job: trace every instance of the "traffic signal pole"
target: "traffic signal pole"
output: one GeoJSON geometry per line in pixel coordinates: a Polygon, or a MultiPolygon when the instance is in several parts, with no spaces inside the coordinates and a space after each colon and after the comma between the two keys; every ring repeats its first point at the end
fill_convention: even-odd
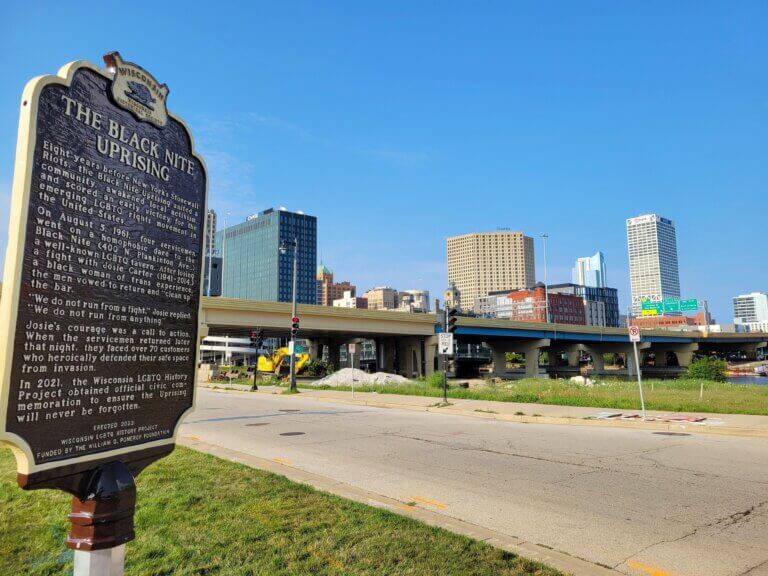
{"type": "MultiPolygon", "coordinates": [[[[448,403],[447,396],[447,355],[443,354],[443,403],[446,404],[448,403]]],[[[444,328],[447,332],[449,328],[448,325],[448,308],[446,305],[444,313],[444,328]]]]}
{"type": "MultiPolygon", "coordinates": [[[[292,324],[297,316],[297,268],[298,238],[294,238],[294,248],[292,294],[292,324]]],[[[297,330],[292,328],[291,332],[290,357],[290,391],[295,392],[297,391],[295,370],[295,352],[296,334],[297,330]]]]}

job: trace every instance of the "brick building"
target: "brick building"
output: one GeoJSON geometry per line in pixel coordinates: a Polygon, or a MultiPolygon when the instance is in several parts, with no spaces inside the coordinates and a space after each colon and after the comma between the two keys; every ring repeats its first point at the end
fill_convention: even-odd
{"type": "Polygon", "coordinates": [[[631,319],[628,323],[647,329],[681,329],[686,326],[703,326],[714,323],[711,317],[705,318],[705,314],[703,311],[691,316],[676,316],[664,315],[637,317],[631,319]]]}
{"type": "MultiPolygon", "coordinates": [[[[537,283],[533,288],[512,291],[508,296],[510,303],[510,312],[509,319],[514,321],[535,322],[546,322],[546,292],[543,284],[537,283]]],[[[586,320],[584,302],[581,297],[567,294],[549,293],[549,314],[552,322],[565,324],[586,325],[586,320]]]]}
{"type": "Polygon", "coordinates": [[[316,304],[323,306],[333,306],[335,300],[343,298],[345,292],[350,292],[354,298],[356,292],[356,287],[347,281],[335,283],[333,274],[326,266],[322,264],[317,268],[316,279],[316,304]]]}

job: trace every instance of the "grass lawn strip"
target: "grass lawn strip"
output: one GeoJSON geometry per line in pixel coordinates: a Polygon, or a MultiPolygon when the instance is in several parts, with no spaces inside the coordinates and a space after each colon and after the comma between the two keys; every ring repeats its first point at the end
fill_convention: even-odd
{"type": "MultiPolygon", "coordinates": [[[[481,388],[461,388],[455,385],[449,386],[448,398],[481,400],[635,410],[639,409],[638,387],[636,381],[598,380],[593,387],[576,384],[564,379],[524,379],[490,384],[481,388]]],[[[704,399],[699,398],[701,380],[689,379],[670,380],[643,380],[646,409],[675,412],[694,412],[734,414],[768,415],[768,385],[745,385],[704,381],[704,399]]],[[[355,385],[355,391],[434,397],[442,397],[442,388],[435,383],[439,378],[407,384],[355,385]]],[[[301,383],[301,387],[316,389],[339,390],[351,390],[351,386],[319,386],[309,383],[301,383]]]]}
{"type": "MultiPolygon", "coordinates": [[[[517,576],[521,575],[556,576],[559,572],[489,545],[382,510],[339,498],[290,481],[282,477],[179,447],[173,454],[149,467],[138,477],[137,539],[127,545],[126,576],[205,575],[271,576],[276,575],[366,575],[459,576],[474,575],[517,576]]],[[[72,572],[72,552],[64,547],[71,498],[63,493],[46,490],[27,492],[16,487],[15,462],[9,450],[0,449],[0,575],[69,576],[72,572]]]]}

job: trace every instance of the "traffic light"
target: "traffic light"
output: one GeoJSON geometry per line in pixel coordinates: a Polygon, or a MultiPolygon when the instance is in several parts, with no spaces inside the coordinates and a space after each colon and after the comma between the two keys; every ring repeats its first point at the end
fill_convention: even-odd
{"type": "Polygon", "coordinates": [[[257,349],[257,350],[261,348],[263,341],[263,329],[257,329],[250,332],[250,342],[253,347],[257,349]]]}
{"type": "Polygon", "coordinates": [[[458,319],[458,310],[453,307],[446,310],[446,332],[451,333],[455,332],[458,319]]]}
{"type": "Polygon", "coordinates": [[[291,335],[293,339],[297,336],[299,329],[299,317],[297,316],[293,316],[291,320],[291,335]]]}

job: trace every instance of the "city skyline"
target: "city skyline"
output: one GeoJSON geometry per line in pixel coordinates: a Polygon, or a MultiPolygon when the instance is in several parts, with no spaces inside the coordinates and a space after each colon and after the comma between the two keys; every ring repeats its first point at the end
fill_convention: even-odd
{"type": "MultiPolygon", "coordinates": [[[[448,236],[507,227],[536,237],[538,280],[544,280],[540,234],[548,233],[548,283],[568,282],[574,259],[601,249],[610,269],[609,284],[619,290],[622,312],[626,311],[630,294],[624,220],[639,213],[659,212],[677,223],[681,292],[687,296],[706,299],[719,322],[730,319],[734,295],[768,290],[768,272],[751,246],[761,246],[761,229],[744,216],[743,206],[760,206],[767,176],[765,134],[768,80],[761,69],[768,47],[761,23],[768,17],[767,6],[752,2],[730,11],[692,4],[666,5],[650,10],[629,6],[560,6],[557,19],[537,6],[498,6],[471,11],[448,7],[439,14],[403,4],[384,7],[345,6],[341,9],[248,7],[200,47],[182,38],[212,33],[205,12],[181,10],[174,2],[155,7],[154,19],[169,32],[147,41],[140,12],[123,15],[130,30],[116,47],[110,31],[98,24],[112,17],[106,5],[80,10],[76,1],[66,6],[15,4],[5,8],[2,60],[6,75],[0,96],[0,211],[7,215],[21,90],[28,78],[84,56],[97,63],[108,50],[118,47],[126,58],[147,67],[172,88],[167,105],[187,120],[210,171],[210,208],[232,223],[270,205],[304,210],[319,217],[318,253],[342,277],[365,287],[383,285],[422,287],[439,296],[447,286],[443,244],[448,236]],[[23,29],[8,22],[36,21],[40,32],[23,59],[14,57],[16,47],[25,44],[23,29]],[[710,285],[712,262],[726,262],[730,272],[710,285]],[[190,77],[178,63],[191,62],[205,71],[203,79],[190,77]],[[244,61],[233,56],[245,52],[253,55],[244,61]],[[57,34],[66,25],[72,34],[57,34]]],[[[0,222],[0,258],[4,258],[8,218],[0,222]]]]}

